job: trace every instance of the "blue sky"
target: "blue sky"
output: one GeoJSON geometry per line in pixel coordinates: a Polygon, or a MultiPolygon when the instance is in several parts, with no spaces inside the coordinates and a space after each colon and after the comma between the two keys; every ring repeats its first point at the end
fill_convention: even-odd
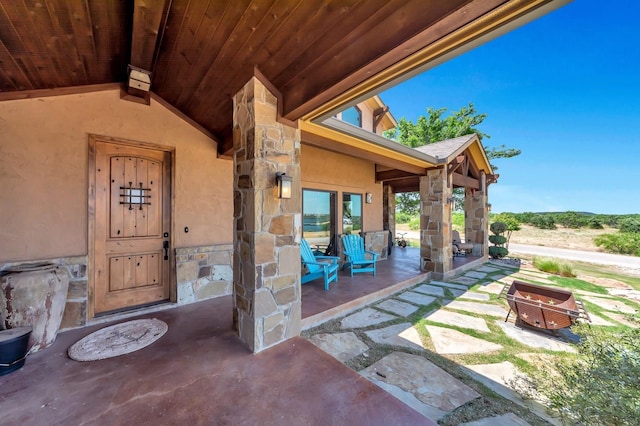
{"type": "Polygon", "coordinates": [[[412,121],[425,114],[427,107],[446,108],[453,112],[472,101],[478,112],[489,115],[479,128],[492,137],[482,141],[488,147],[503,145],[523,150],[521,155],[512,159],[495,160],[500,178],[498,183],[490,186],[489,195],[493,212],[554,211],[572,210],[608,214],[640,213],[640,69],[640,0],[622,0],[606,2],[594,0],[577,0],[567,5],[435,68],[380,95],[397,119],[404,117],[412,121]]]}

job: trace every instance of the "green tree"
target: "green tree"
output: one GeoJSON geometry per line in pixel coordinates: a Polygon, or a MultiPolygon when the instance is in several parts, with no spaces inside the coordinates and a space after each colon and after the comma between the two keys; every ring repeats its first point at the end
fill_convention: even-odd
{"type": "MultiPolygon", "coordinates": [[[[453,112],[447,116],[443,117],[448,108],[436,109],[432,107],[427,108],[427,115],[418,117],[416,123],[409,121],[403,117],[396,128],[385,132],[385,136],[395,140],[402,144],[413,148],[461,136],[476,133],[481,141],[490,138],[488,134],[481,132],[477,127],[486,119],[487,114],[478,113],[473,104],[469,102],[468,106],[461,107],[458,111],[453,112]]],[[[490,148],[484,147],[489,159],[508,158],[519,155],[522,150],[502,146],[490,148]]]]}
{"type": "MultiPolygon", "coordinates": [[[[480,140],[489,139],[489,135],[480,131],[478,127],[488,115],[478,113],[473,104],[469,102],[468,106],[464,106],[446,116],[447,108],[441,108],[437,109],[432,107],[427,108],[427,115],[418,117],[417,122],[412,122],[403,117],[396,128],[384,132],[385,136],[402,144],[413,148],[473,133],[477,134],[480,140]]],[[[419,196],[401,194],[405,197],[396,196],[396,204],[397,210],[410,214],[419,213],[419,196]],[[415,207],[415,213],[410,211],[415,207]]],[[[502,145],[498,147],[489,148],[485,146],[485,151],[489,160],[500,158],[510,158],[520,154],[522,150],[511,148],[502,145]]],[[[464,190],[456,189],[453,194],[455,210],[462,210],[464,206],[464,190]]],[[[497,170],[496,166],[492,164],[492,169],[497,170]]]]}
{"type": "Polygon", "coordinates": [[[396,210],[405,214],[409,216],[414,216],[420,214],[420,198],[418,193],[414,192],[409,192],[407,193],[402,193],[396,194],[396,210]]]}

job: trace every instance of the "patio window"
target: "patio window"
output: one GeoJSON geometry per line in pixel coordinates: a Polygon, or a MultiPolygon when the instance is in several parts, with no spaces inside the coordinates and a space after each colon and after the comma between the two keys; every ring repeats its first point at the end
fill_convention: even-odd
{"type": "Polygon", "coordinates": [[[362,112],[358,107],[354,106],[342,112],[342,120],[346,122],[362,128],[362,112]]]}
{"type": "Polygon", "coordinates": [[[337,234],[336,199],[336,192],[303,189],[303,236],[309,243],[312,248],[331,255],[335,254],[335,235],[337,234]],[[334,245],[330,245],[331,241],[334,241],[334,245]]]}
{"type": "Polygon", "coordinates": [[[350,233],[357,234],[362,233],[362,202],[363,198],[362,194],[344,193],[343,196],[343,233],[346,234],[350,233]]]}

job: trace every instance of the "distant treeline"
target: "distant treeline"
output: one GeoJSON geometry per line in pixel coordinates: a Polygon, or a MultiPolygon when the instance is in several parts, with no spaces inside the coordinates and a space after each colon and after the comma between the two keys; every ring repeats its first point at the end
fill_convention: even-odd
{"type": "Polygon", "coordinates": [[[617,232],[599,235],[594,238],[595,245],[610,253],[628,254],[640,257],[640,214],[617,215],[601,214],[568,211],[564,212],[534,213],[530,212],[520,213],[503,213],[492,215],[491,219],[492,223],[497,221],[506,223],[508,231],[516,231],[520,229],[520,224],[528,224],[541,229],[555,229],[559,226],[576,229],[581,228],[601,229],[605,226],[618,229],[617,232]]]}
{"type": "Polygon", "coordinates": [[[640,214],[615,215],[611,214],[598,214],[583,212],[565,211],[567,212],[535,212],[513,213],[508,212],[495,215],[492,220],[498,220],[505,221],[509,218],[523,224],[528,224],[541,229],[555,229],[559,226],[576,229],[581,228],[601,229],[605,226],[615,228],[622,232],[640,233],[640,214]]]}

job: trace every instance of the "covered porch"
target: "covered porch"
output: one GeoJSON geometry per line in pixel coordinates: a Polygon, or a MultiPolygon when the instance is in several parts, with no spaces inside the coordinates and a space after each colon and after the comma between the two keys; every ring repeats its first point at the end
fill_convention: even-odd
{"type": "MultiPolygon", "coordinates": [[[[302,285],[301,290],[302,312],[302,329],[308,329],[327,321],[347,314],[375,301],[386,297],[396,292],[424,281],[431,277],[431,273],[420,269],[421,264],[420,249],[411,247],[402,248],[394,247],[392,254],[385,260],[379,261],[377,265],[377,273],[375,277],[370,273],[360,273],[350,277],[349,271],[339,271],[338,284],[332,283],[329,291],[325,291],[322,278],[302,285]]],[[[475,256],[469,255],[453,257],[453,274],[457,275],[484,262],[483,256],[475,256]]]]}

